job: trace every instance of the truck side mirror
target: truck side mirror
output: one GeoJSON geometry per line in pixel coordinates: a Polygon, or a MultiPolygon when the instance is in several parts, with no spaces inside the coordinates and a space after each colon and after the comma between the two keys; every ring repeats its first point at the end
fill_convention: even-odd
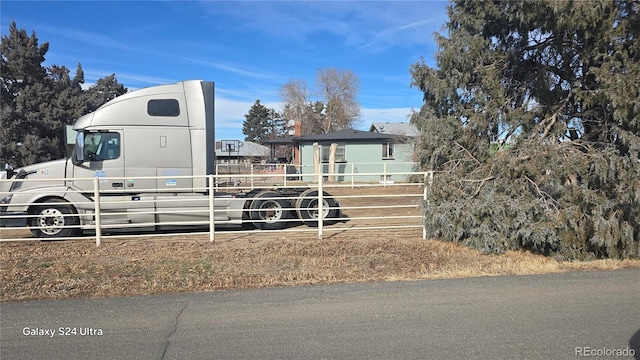
{"type": "Polygon", "coordinates": [[[7,179],[11,179],[16,173],[14,170],[14,168],[10,163],[6,163],[4,168],[5,168],[6,173],[7,177],[7,179]]]}
{"type": "Polygon", "coordinates": [[[80,131],[77,134],[76,138],[76,142],[72,155],[72,160],[73,164],[77,166],[82,164],[84,161],[84,133],[80,131]]]}

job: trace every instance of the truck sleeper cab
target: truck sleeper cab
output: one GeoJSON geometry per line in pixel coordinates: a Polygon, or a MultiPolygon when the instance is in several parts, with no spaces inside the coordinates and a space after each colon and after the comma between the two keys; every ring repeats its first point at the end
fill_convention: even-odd
{"type": "MultiPolygon", "coordinates": [[[[209,216],[207,175],[215,172],[214,101],[214,82],[191,80],[168,85],[150,87],[128,93],[109,101],[94,112],[80,117],[73,126],[77,135],[74,150],[69,158],[27,166],[17,171],[9,171],[0,182],[0,226],[29,226],[36,237],[73,237],[95,226],[94,179],[98,179],[100,202],[101,224],[105,226],[104,232],[182,228],[186,223],[207,225],[209,216]]],[[[249,222],[261,229],[278,229],[287,225],[285,221],[297,218],[311,226],[318,225],[318,193],[308,189],[255,189],[247,193],[214,193],[215,223],[238,225],[249,222]]],[[[340,217],[339,203],[323,192],[323,219],[340,217]]]]}

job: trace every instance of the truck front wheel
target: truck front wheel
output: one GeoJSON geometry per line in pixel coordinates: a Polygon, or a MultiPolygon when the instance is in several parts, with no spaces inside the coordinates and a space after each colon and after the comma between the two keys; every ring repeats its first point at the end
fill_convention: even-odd
{"type": "Polygon", "coordinates": [[[290,206],[286,200],[280,199],[280,195],[274,192],[269,191],[265,191],[256,195],[250,206],[250,217],[256,228],[268,230],[273,230],[282,229],[285,225],[284,220],[289,218],[290,210],[286,209],[290,206]]]}
{"type": "Polygon", "coordinates": [[[32,234],[36,237],[41,238],[49,238],[68,237],[76,235],[79,230],[79,220],[72,207],[64,201],[52,199],[41,204],[35,205],[32,212],[31,225],[32,234]]]}

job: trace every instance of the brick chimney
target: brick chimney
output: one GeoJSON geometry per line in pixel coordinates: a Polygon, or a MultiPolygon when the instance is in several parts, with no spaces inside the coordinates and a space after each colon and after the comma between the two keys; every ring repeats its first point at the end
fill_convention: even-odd
{"type": "Polygon", "coordinates": [[[297,136],[301,136],[301,122],[299,121],[295,121],[294,128],[294,136],[299,137],[297,136]]]}

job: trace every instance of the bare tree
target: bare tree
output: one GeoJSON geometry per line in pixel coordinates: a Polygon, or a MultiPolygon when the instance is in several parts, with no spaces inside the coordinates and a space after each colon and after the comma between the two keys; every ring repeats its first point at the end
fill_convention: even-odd
{"type": "Polygon", "coordinates": [[[283,108],[283,118],[289,120],[294,120],[301,123],[301,135],[316,134],[323,132],[325,116],[324,112],[325,104],[320,101],[313,101],[309,99],[306,81],[302,79],[292,79],[280,88],[280,96],[285,104],[283,108]]]}
{"type": "Polygon", "coordinates": [[[309,100],[306,81],[302,79],[292,79],[280,88],[280,96],[283,100],[285,104],[283,111],[283,115],[285,119],[300,121],[302,121],[305,116],[306,108],[309,100]]]}
{"type": "Polygon", "coordinates": [[[359,104],[356,99],[359,89],[359,81],[356,75],[350,70],[346,70],[333,68],[327,69],[319,69],[317,73],[316,86],[319,95],[326,105],[325,110],[326,118],[322,129],[326,133],[344,129],[353,128],[359,120],[360,110],[359,104]]]}
{"type": "Polygon", "coordinates": [[[316,81],[316,93],[321,100],[310,101],[306,80],[296,79],[291,80],[280,88],[280,95],[284,102],[283,115],[285,119],[300,121],[302,134],[312,134],[325,133],[354,127],[358,124],[360,112],[359,104],[356,100],[359,89],[359,81],[357,77],[352,71],[332,68],[318,70],[316,81]]]}

